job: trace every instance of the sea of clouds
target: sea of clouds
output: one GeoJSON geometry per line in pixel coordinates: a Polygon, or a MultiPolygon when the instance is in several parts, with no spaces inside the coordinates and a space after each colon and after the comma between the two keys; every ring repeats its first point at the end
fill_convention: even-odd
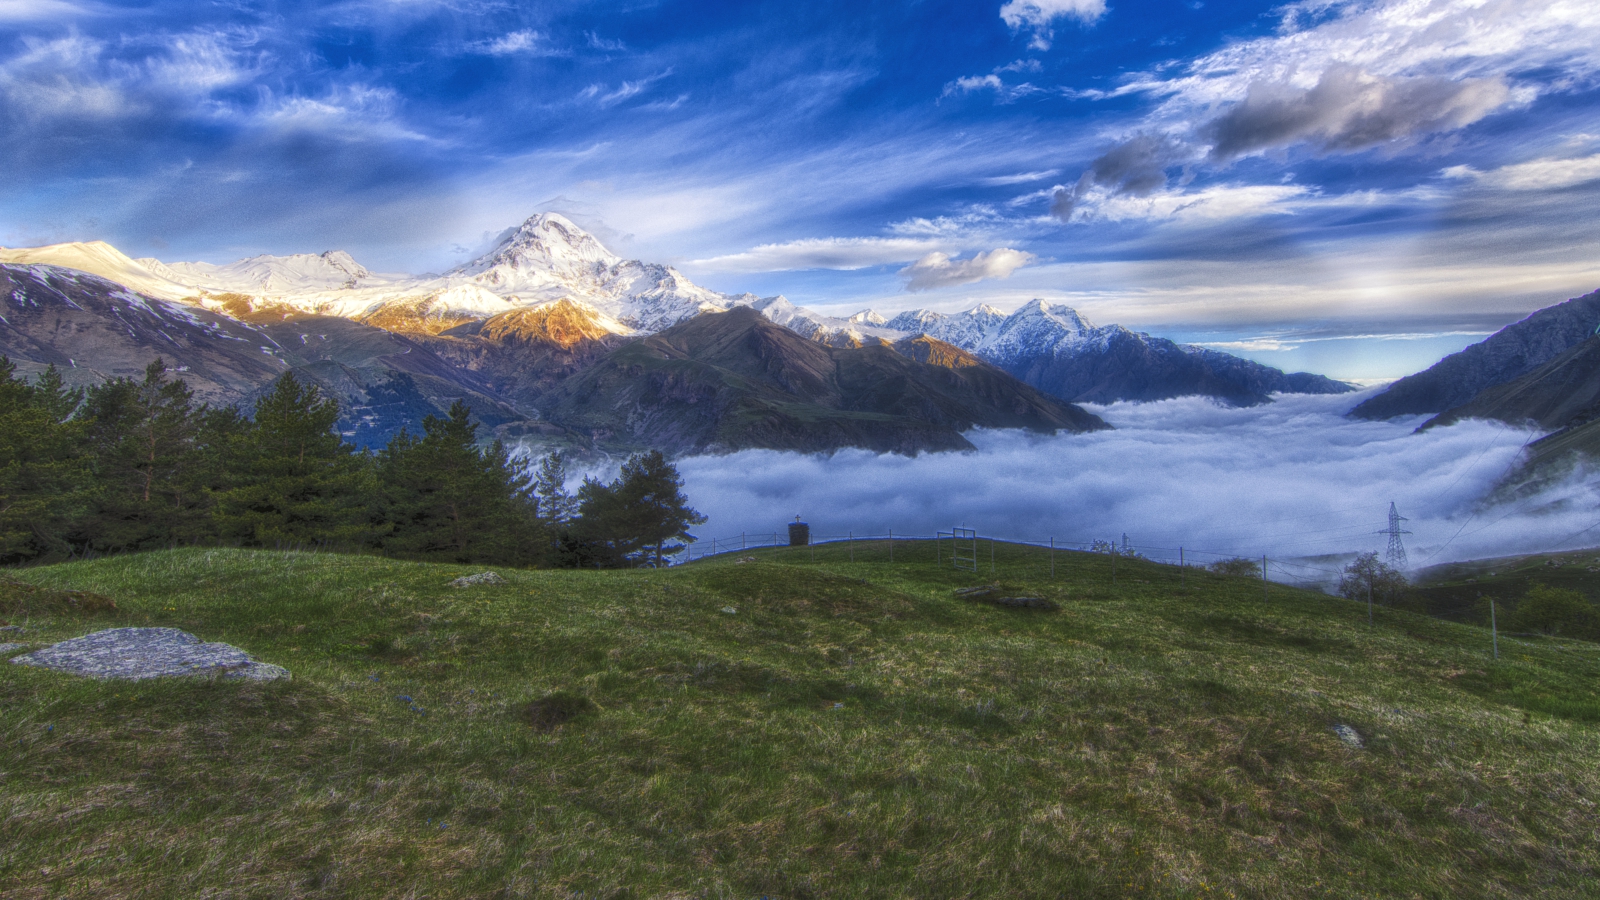
{"type": "Polygon", "coordinates": [[[1234,555],[1283,560],[1274,578],[1316,580],[1359,551],[1385,551],[1389,503],[1404,515],[1409,561],[1414,568],[1453,560],[1600,545],[1600,485],[1580,473],[1537,496],[1496,504],[1486,500],[1538,432],[1478,420],[1413,434],[1422,418],[1373,423],[1348,419],[1343,414],[1372,392],[1339,396],[1287,395],[1255,408],[1228,408],[1202,398],[1088,407],[1115,426],[1107,432],[1045,436],[1010,430],[969,432],[977,451],[906,456],[847,450],[828,455],[759,451],[681,459],[678,463],[691,504],[709,516],[694,554],[710,550],[710,539],[769,543],[799,514],[819,539],[868,535],[927,535],[961,525],[987,536],[1081,546],[1097,540],[1128,541],[1150,558],[1175,559],[1180,545],[1194,562],[1234,555]]]}

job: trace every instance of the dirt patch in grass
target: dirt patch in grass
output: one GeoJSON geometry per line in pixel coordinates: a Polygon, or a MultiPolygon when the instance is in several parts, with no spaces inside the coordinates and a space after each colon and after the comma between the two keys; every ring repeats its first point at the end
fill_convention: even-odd
{"type": "Polygon", "coordinates": [[[584,696],[563,692],[557,692],[526,704],[521,709],[521,717],[533,728],[538,731],[550,731],[561,725],[577,720],[596,711],[597,707],[592,700],[584,696]]]}
{"type": "Polygon", "coordinates": [[[110,597],[87,591],[57,590],[12,580],[0,580],[0,617],[67,615],[91,616],[112,613],[118,609],[110,597]]]}

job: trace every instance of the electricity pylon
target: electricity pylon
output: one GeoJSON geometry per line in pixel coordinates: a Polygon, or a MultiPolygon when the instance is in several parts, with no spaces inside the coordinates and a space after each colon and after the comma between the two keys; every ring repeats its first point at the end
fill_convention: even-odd
{"type": "Polygon", "coordinates": [[[1391,502],[1388,528],[1377,534],[1386,534],[1388,538],[1388,545],[1386,555],[1386,561],[1389,566],[1398,569],[1405,569],[1408,564],[1407,556],[1401,536],[1412,532],[1401,529],[1400,524],[1408,519],[1399,515],[1395,503],[1391,502]]]}

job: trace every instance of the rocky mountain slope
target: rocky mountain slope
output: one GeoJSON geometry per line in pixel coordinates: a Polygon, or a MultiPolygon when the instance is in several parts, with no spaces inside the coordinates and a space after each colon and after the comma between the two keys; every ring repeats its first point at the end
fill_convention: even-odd
{"type": "Polygon", "coordinates": [[[189,383],[199,399],[212,403],[236,401],[288,370],[292,364],[271,336],[252,325],[218,313],[175,302],[143,296],[106,279],[77,270],[48,265],[0,264],[0,352],[16,363],[20,374],[31,376],[54,364],[70,383],[82,385],[121,376],[141,378],[147,365],[159,356],[189,383]]]}
{"type": "Polygon", "coordinates": [[[76,358],[74,346],[129,371],[140,371],[162,338],[159,326],[128,330],[118,322],[140,303],[168,318],[188,313],[217,337],[264,348],[254,370],[204,360],[195,346],[160,353],[219,402],[248,402],[276,373],[295,368],[344,404],[348,437],[372,445],[463,398],[500,436],[592,440],[617,450],[642,444],[680,449],[747,447],[937,449],[966,447],[958,431],[975,426],[1085,429],[1104,425],[1065,401],[1149,400],[1198,393],[1241,404],[1263,402],[1275,391],[1337,392],[1348,387],[1313,375],[1291,375],[1225,354],[1179,345],[1115,326],[1095,327],[1069,308],[1036,301],[1009,315],[986,305],[954,316],[919,310],[890,319],[869,310],[844,319],[797,307],[783,297],[722,294],[696,285],[671,267],[621,258],[563,216],[546,212],[506,231],[487,254],[441,275],[408,276],[373,273],[344,252],[253,257],[224,265],[133,260],[103,242],[0,251],[0,260],[60,263],[88,273],[103,298],[76,331],[99,334],[98,342],[40,333],[3,342],[22,361],[76,358]],[[744,322],[734,344],[711,338],[744,322]],[[776,367],[757,376],[745,352],[776,367]],[[579,397],[600,398],[595,409],[579,409],[579,397]],[[815,378],[784,381],[814,368],[815,378]]]}
{"type": "Polygon", "coordinates": [[[1525,375],[1593,336],[1600,325],[1600,290],[1540,310],[1416,374],[1398,380],[1385,391],[1361,403],[1349,413],[1353,417],[1369,419],[1391,418],[1405,415],[1436,414],[1467,403],[1483,391],[1525,375]]]}
{"type": "Polygon", "coordinates": [[[820,451],[851,445],[884,452],[971,449],[961,432],[974,427],[1026,428],[1039,431],[1084,431],[1107,427],[1100,419],[1076,407],[1053,400],[979,360],[921,338],[925,358],[959,361],[959,365],[935,365],[905,356],[882,344],[857,348],[833,348],[802,337],[767,320],[755,310],[739,308],[721,314],[701,316],[613,350],[539,401],[551,421],[592,434],[598,440],[644,441],[679,452],[772,448],[820,451]]]}
{"type": "Polygon", "coordinates": [[[143,296],[98,276],[53,266],[0,264],[0,353],[10,358],[23,376],[33,376],[54,364],[70,383],[85,385],[116,377],[141,378],[146,366],[158,357],[190,385],[202,403],[250,405],[270,383],[288,370],[315,383],[342,405],[341,431],[352,443],[379,446],[402,427],[418,431],[425,416],[443,414],[457,398],[467,402],[483,425],[507,437],[551,431],[532,410],[498,399],[476,374],[444,359],[418,340],[341,318],[305,314],[287,307],[270,310],[234,309],[234,316],[192,305],[143,296]]]}
{"type": "Polygon", "coordinates": [[[289,306],[307,313],[345,317],[399,333],[436,335],[514,310],[568,299],[598,312],[597,321],[615,335],[651,334],[700,314],[747,306],[800,335],[833,347],[858,347],[926,334],[987,360],[1049,394],[1070,401],[1152,400],[1198,393],[1240,405],[1263,402],[1274,392],[1340,392],[1350,387],[1316,375],[1290,374],[1219,352],[1178,344],[1116,326],[1095,327],[1068,307],[1033,301],[1009,316],[986,304],[953,316],[920,309],[888,318],[870,310],[842,319],[796,306],[784,297],[722,294],[696,285],[671,267],[618,257],[593,236],[558,214],[544,213],[506,231],[490,252],[441,276],[392,276],[372,273],[342,252],[255,257],[226,265],[131,260],[106,245],[62,245],[25,251],[0,251],[1,256],[31,253],[30,261],[59,261],[170,299],[188,298],[207,308],[219,308],[227,298],[247,297],[253,307],[289,306]]]}
{"type": "Polygon", "coordinates": [[[1521,377],[1485,389],[1466,403],[1447,410],[1424,424],[1423,428],[1449,424],[1467,418],[1491,419],[1518,425],[1530,423],[1552,430],[1583,424],[1600,417],[1600,336],[1591,336],[1521,377]]]}

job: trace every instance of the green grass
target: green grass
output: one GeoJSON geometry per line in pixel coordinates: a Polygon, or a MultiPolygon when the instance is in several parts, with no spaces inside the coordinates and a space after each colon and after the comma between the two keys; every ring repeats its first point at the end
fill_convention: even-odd
{"type": "Polygon", "coordinates": [[[114,597],[116,614],[29,620],[22,639],[41,644],[117,625],[166,625],[235,644],[294,673],[293,682],[260,685],[215,681],[94,682],[21,666],[0,665],[0,894],[4,897],[418,897],[680,898],[1039,897],[1594,897],[1600,860],[1600,647],[1579,642],[1501,640],[1502,660],[1491,662],[1485,630],[1382,609],[1369,629],[1364,605],[1250,580],[1122,560],[1111,585],[1108,557],[1059,552],[1054,580],[1044,550],[1001,545],[979,576],[935,566],[931,543],[861,543],[735,553],[660,572],[502,572],[509,584],[452,589],[447,581],[477,569],[353,557],[188,549],[20,571],[26,581],[114,597]],[[993,581],[1060,602],[1060,612],[1006,609],[956,599],[954,588],[993,581]],[[573,717],[559,725],[532,715],[528,704],[543,700],[573,717]],[[1349,749],[1331,730],[1336,723],[1356,727],[1367,748],[1349,749]]]}
{"type": "Polygon", "coordinates": [[[1600,549],[1591,549],[1476,560],[1438,565],[1418,572],[1413,593],[1430,613],[1458,620],[1487,622],[1487,598],[1493,598],[1503,606],[1508,603],[1514,605],[1532,586],[1541,585],[1578,591],[1594,602],[1600,602],[1600,549]]]}

